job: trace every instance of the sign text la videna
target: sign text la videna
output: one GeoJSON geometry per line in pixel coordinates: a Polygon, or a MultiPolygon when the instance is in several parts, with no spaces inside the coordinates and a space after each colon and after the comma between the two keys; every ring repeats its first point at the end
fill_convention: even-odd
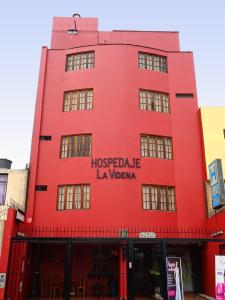
{"type": "Polygon", "coordinates": [[[109,158],[92,158],[91,161],[91,167],[96,169],[96,175],[97,179],[136,179],[136,176],[134,170],[140,168],[141,168],[141,162],[139,158],[133,158],[131,159],[119,157],[111,157],[109,158]]]}

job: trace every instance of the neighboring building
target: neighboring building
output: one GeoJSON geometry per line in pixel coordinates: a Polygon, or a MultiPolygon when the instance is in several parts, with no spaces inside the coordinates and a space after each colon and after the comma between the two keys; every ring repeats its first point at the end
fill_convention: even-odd
{"type": "MultiPolygon", "coordinates": [[[[28,169],[11,169],[11,161],[6,159],[0,159],[0,269],[2,266],[4,271],[5,258],[9,256],[9,250],[11,234],[10,234],[15,224],[16,220],[21,220],[24,216],[25,209],[26,203],[26,198],[28,175],[28,169]]],[[[1,291],[0,294],[1,297],[1,291]]]]}
{"type": "MultiPolygon", "coordinates": [[[[209,166],[215,159],[220,159],[222,163],[223,174],[225,171],[225,107],[215,107],[204,107],[200,108],[200,119],[202,131],[202,137],[204,149],[203,152],[204,161],[205,163],[203,167],[205,175],[205,187],[206,191],[207,211],[208,218],[207,223],[207,228],[216,228],[218,229],[213,231],[219,236],[224,239],[225,225],[224,205],[213,210],[212,204],[212,200],[209,176],[209,166]]],[[[215,254],[220,255],[225,255],[225,239],[222,244],[210,244],[207,246],[208,250],[208,253],[205,257],[206,272],[207,276],[205,276],[204,280],[207,285],[207,291],[209,292],[215,290],[215,280],[209,280],[208,273],[214,271],[215,267],[215,254]]]]}
{"type": "MultiPolygon", "coordinates": [[[[205,229],[207,225],[201,133],[199,123],[196,87],[192,52],[180,52],[178,32],[126,31],[98,32],[98,19],[75,17],[70,18],[54,17],[51,48],[44,47],[42,51],[31,154],[29,190],[25,225],[16,227],[16,233],[12,233],[11,253],[5,297],[12,299],[45,298],[96,297],[100,299],[107,297],[124,299],[142,297],[146,299],[151,297],[166,298],[167,290],[165,258],[169,256],[182,257],[184,291],[213,295],[214,290],[208,288],[204,272],[209,270],[200,262],[208,255],[208,243],[212,241],[210,229],[205,229]]],[[[214,272],[207,275],[212,282],[214,272]]],[[[209,268],[213,266],[210,260],[209,268]]]]}
{"type": "Polygon", "coordinates": [[[210,187],[209,176],[209,172],[208,167],[210,163],[216,159],[221,159],[222,164],[222,168],[225,173],[225,107],[218,106],[212,107],[214,106],[208,107],[200,107],[200,115],[203,141],[204,149],[206,180],[205,184],[206,188],[207,202],[208,203],[207,207],[209,216],[213,215],[218,212],[224,209],[222,208],[216,211],[212,208],[212,203],[210,187]]]}
{"type": "Polygon", "coordinates": [[[25,212],[26,198],[27,187],[28,173],[28,169],[11,169],[11,161],[4,159],[0,159],[0,228],[1,226],[0,233],[0,254],[1,252],[1,245],[4,226],[4,222],[7,218],[8,208],[14,208],[19,211],[23,213],[25,212]]]}
{"type": "Polygon", "coordinates": [[[4,159],[0,159],[0,220],[5,220],[7,217],[7,210],[10,206],[18,209],[23,212],[25,212],[26,198],[27,187],[28,173],[28,169],[11,169],[10,161],[4,159]],[[3,161],[9,162],[7,166],[1,167],[3,161]]]}
{"type": "Polygon", "coordinates": [[[218,158],[222,160],[222,166],[225,171],[225,106],[210,106],[208,107],[201,107],[200,110],[202,128],[203,134],[205,154],[207,177],[209,180],[208,171],[208,166],[214,159],[218,158]]]}

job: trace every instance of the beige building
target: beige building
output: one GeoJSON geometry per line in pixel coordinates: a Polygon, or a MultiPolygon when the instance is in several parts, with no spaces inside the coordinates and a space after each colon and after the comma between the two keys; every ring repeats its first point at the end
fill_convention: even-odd
{"type": "Polygon", "coordinates": [[[7,218],[8,207],[14,208],[18,211],[23,213],[25,211],[26,199],[27,186],[28,176],[28,169],[11,169],[11,161],[4,159],[0,159],[0,253],[1,251],[2,239],[4,228],[4,223],[7,218]]]}

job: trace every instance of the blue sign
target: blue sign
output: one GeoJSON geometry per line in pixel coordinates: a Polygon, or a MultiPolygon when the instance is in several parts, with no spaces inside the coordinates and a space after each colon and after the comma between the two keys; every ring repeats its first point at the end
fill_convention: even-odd
{"type": "Polygon", "coordinates": [[[219,159],[215,159],[209,166],[209,174],[211,191],[212,199],[212,207],[214,208],[218,208],[225,205],[225,195],[224,182],[222,168],[221,160],[219,159]]]}

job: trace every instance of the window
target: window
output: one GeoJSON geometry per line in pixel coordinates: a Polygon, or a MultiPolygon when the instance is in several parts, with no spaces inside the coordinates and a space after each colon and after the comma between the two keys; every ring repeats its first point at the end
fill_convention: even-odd
{"type": "Polygon", "coordinates": [[[164,137],[147,135],[141,135],[141,156],[143,157],[147,157],[165,159],[171,159],[173,158],[172,151],[172,139],[168,137],[164,137]]]}
{"type": "Polygon", "coordinates": [[[63,210],[84,209],[89,209],[90,207],[90,185],[85,184],[83,185],[69,185],[59,186],[58,189],[58,194],[57,209],[59,210],[63,210]]]}
{"type": "Polygon", "coordinates": [[[223,130],[224,140],[225,138],[225,129],[223,129],[223,130]]]}
{"type": "Polygon", "coordinates": [[[146,53],[142,53],[140,51],[138,55],[139,61],[139,68],[142,69],[152,70],[155,71],[166,72],[168,71],[167,66],[167,58],[163,56],[155,55],[146,53]]]}
{"type": "Polygon", "coordinates": [[[142,205],[144,210],[158,210],[175,211],[175,191],[174,187],[166,186],[142,185],[142,205]]]}
{"type": "Polygon", "coordinates": [[[62,137],[61,142],[61,158],[78,157],[86,157],[91,156],[91,135],[89,134],[85,134],[83,135],[78,135],[68,136],[62,137]]]}
{"type": "Polygon", "coordinates": [[[67,55],[66,64],[66,71],[70,71],[82,69],[87,69],[94,68],[94,52],[92,51],[90,52],[77,53],[75,54],[67,55]]]}
{"type": "Polygon", "coordinates": [[[5,204],[6,192],[7,185],[8,175],[6,174],[0,174],[0,205],[4,205],[5,204]]]}
{"type": "Polygon", "coordinates": [[[141,90],[139,91],[140,109],[145,110],[149,110],[166,113],[169,113],[170,109],[169,108],[169,98],[168,94],[156,92],[154,92],[146,90],[141,90]]]}
{"type": "Polygon", "coordinates": [[[176,93],[176,98],[193,98],[194,96],[194,94],[192,93],[176,93]]]}
{"type": "Polygon", "coordinates": [[[78,90],[74,91],[64,92],[64,101],[63,110],[64,112],[82,110],[91,110],[93,107],[93,90],[78,90]]]}

